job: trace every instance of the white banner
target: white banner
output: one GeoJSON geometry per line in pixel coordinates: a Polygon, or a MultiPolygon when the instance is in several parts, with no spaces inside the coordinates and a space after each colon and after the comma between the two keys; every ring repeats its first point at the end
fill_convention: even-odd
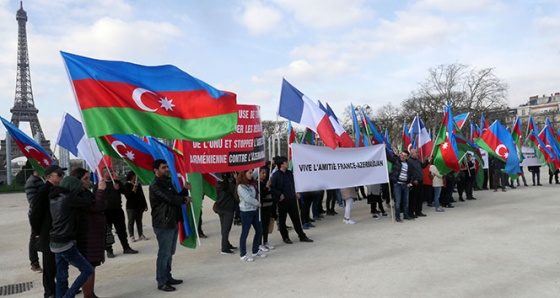
{"type": "Polygon", "coordinates": [[[484,162],[484,164],[483,169],[487,169],[489,168],[488,153],[488,152],[480,148],[480,152],[481,152],[482,159],[484,162]]]}
{"type": "Polygon", "coordinates": [[[298,144],[292,144],[292,161],[296,192],[301,192],[351,187],[365,185],[385,183],[389,182],[387,163],[385,152],[385,147],[383,144],[366,147],[354,148],[338,148],[334,150],[326,147],[298,144]]]}
{"type": "Polygon", "coordinates": [[[520,166],[541,166],[541,162],[539,158],[537,157],[534,149],[528,146],[522,146],[522,151],[524,158],[525,159],[521,162],[520,166]]]}

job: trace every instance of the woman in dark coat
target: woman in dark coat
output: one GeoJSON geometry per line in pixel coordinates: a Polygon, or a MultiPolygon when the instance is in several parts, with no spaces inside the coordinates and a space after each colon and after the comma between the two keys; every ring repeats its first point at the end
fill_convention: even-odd
{"type": "Polygon", "coordinates": [[[94,268],[94,272],[82,287],[84,297],[99,297],[94,294],[95,274],[95,267],[101,265],[105,259],[105,235],[106,219],[103,212],[107,207],[107,203],[103,195],[105,184],[104,180],[100,181],[95,194],[89,190],[90,184],[90,175],[88,171],[82,168],[77,168],[72,171],[70,175],[82,180],[83,186],[82,191],[78,193],[78,196],[89,197],[94,201],[94,205],[80,210],[79,219],[77,241],[77,246],[80,252],[90,263],[94,268]]]}

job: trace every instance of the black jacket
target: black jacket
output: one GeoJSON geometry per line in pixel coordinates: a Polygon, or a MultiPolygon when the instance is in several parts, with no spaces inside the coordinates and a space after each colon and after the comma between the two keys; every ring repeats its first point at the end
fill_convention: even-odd
{"type": "Polygon", "coordinates": [[[271,177],[271,191],[275,202],[279,201],[281,195],[283,194],[285,199],[296,199],[296,195],[293,175],[291,171],[287,170],[283,173],[281,170],[277,170],[271,177]]]}
{"type": "Polygon", "coordinates": [[[52,242],[65,243],[76,239],[77,231],[78,213],[76,208],[88,207],[94,203],[94,200],[89,196],[78,196],[77,193],[71,192],[65,188],[57,186],[53,186],[49,194],[50,207],[50,211],[52,219],[52,228],[50,232],[50,237],[52,242]]]}
{"type": "Polygon", "coordinates": [[[126,209],[139,210],[143,211],[146,209],[147,205],[146,199],[144,194],[143,189],[141,184],[138,185],[136,192],[133,192],[134,184],[128,182],[124,185],[125,189],[125,196],[127,200],[126,203],[126,209]]]}
{"type": "Polygon", "coordinates": [[[225,212],[234,213],[236,206],[236,201],[234,196],[236,184],[235,180],[232,176],[228,178],[225,178],[221,181],[218,182],[216,187],[217,193],[216,206],[219,212],[225,212]]]}
{"type": "Polygon", "coordinates": [[[168,178],[161,178],[155,177],[149,187],[149,192],[152,220],[152,226],[156,228],[176,228],[178,222],[182,221],[182,216],[181,205],[186,202],[187,191],[185,189],[179,194],[174,188],[170,179],[168,178]]]}
{"type": "Polygon", "coordinates": [[[38,191],[45,183],[41,178],[33,175],[31,175],[27,180],[24,187],[25,189],[26,196],[29,204],[29,211],[28,213],[30,216],[32,208],[33,200],[38,191]]]}
{"type": "Polygon", "coordinates": [[[39,237],[39,249],[43,252],[50,252],[50,248],[49,246],[50,240],[50,236],[49,234],[52,227],[52,219],[50,211],[50,204],[48,194],[49,196],[50,189],[55,186],[47,181],[37,192],[33,199],[32,210],[31,209],[30,220],[32,229],[39,237]]]}
{"type": "Polygon", "coordinates": [[[416,158],[408,158],[407,162],[409,166],[412,170],[411,175],[412,173],[412,177],[411,179],[412,181],[417,180],[419,184],[423,183],[424,176],[423,169],[427,167],[429,163],[427,159],[423,162],[416,158]]]}
{"type": "MultiPolygon", "coordinates": [[[[122,209],[122,198],[121,194],[125,194],[126,190],[123,184],[120,180],[114,180],[119,186],[118,190],[115,189],[112,181],[106,181],[106,187],[104,191],[104,195],[107,202],[107,210],[115,210],[122,209]]],[[[97,185],[96,184],[91,192],[96,193],[97,189],[97,185]]]]}
{"type": "MultiPolygon", "coordinates": [[[[402,165],[402,160],[401,162],[400,158],[397,158],[392,161],[392,163],[393,163],[391,172],[389,177],[392,184],[393,183],[397,183],[401,171],[402,165]]],[[[412,168],[408,162],[408,166],[407,175],[407,180],[406,182],[407,184],[412,182],[412,168]]]]}

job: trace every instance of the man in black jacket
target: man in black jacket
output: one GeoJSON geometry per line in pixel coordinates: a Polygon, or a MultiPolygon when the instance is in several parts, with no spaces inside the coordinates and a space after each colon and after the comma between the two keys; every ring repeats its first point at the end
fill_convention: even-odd
{"type": "Polygon", "coordinates": [[[57,165],[52,165],[45,168],[46,183],[39,189],[34,197],[30,217],[32,229],[35,234],[39,235],[39,248],[42,253],[43,273],[42,280],[43,278],[44,297],[55,297],[56,287],[55,281],[56,271],[55,255],[51,251],[49,246],[50,242],[50,231],[52,228],[52,218],[50,212],[49,192],[53,186],[58,186],[63,178],[66,168],[62,168],[57,165]]]}
{"type": "Polygon", "coordinates": [[[171,271],[172,257],[176,249],[178,234],[178,223],[182,218],[181,204],[187,204],[191,200],[186,189],[179,193],[175,190],[169,177],[170,172],[167,162],[161,158],[154,161],[152,166],[155,176],[149,187],[149,191],[153,229],[158,243],[158,251],[156,265],[156,278],[158,285],[158,289],[167,292],[175,291],[177,289],[173,286],[181,283],[184,281],[172,278],[171,271]]]}
{"type": "Polygon", "coordinates": [[[216,188],[217,192],[216,209],[219,216],[221,229],[221,254],[230,255],[234,254],[233,249],[238,249],[229,242],[229,235],[232,227],[235,209],[237,203],[234,196],[236,184],[236,175],[233,173],[222,173],[222,180],[218,182],[216,188]]]}
{"type": "MultiPolygon", "coordinates": [[[[106,188],[104,192],[104,196],[107,202],[107,209],[104,211],[107,221],[108,228],[114,226],[123,249],[123,254],[136,254],[139,252],[131,248],[128,242],[125,220],[125,215],[122,206],[122,194],[125,194],[126,189],[120,180],[112,179],[113,172],[111,168],[106,167],[101,170],[102,174],[102,178],[106,184],[106,188]]],[[[112,245],[108,245],[106,248],[108,258],[113,258],[115,257],[112,245]]],[[[97,186],[94,186],[93,191],[95,194],[97,186]]]]}
{"type": "Polygon", "coordinates": [[[409,189],[412,185],[412,171],[410,166],[408,165],[407,160],[409,156],[409,152],[406,149],[399,153],[399,157],[388,155],[387,159],[393,163],[392,170],[390,174],[390,180],[393,185],[393,194],[395,202],[395,218],[397,222],[402,222],[400,216],[401,210],[404,214],[404,219],[410,220],[414,219],[409,216],[409,207],[408,205],[409,189]]]}
{"type": "Polygon", "coordinates": [[[291,171],[287,170],[288,166],[287,158],[282,156],[274,159],[275,164],[279,166],[279,170],[274,173],[271,178],[271,190],[274,199],[277,203],[278,207],[279,218],[278,219],[280,232],[285,243],[290,244],[294,243],[289,238],[286,222],[287,215],[289,215],[295,230],[297,233],[301,242],[314,242],[307,237],[303,230],[297,204],[300,197],[300,194],[295,191],[294,179],[291,171]]]}
{"type": "Polygon", "coordinates": [[[428,156],[423,162],[418,158],[418,154],[417,149],[410,149],[410,157],[407,162],[411,169],[412,177],[412,187],[410,188],[409,201],[409,210],[410,216],[414,218],[427,216],[422,212],[423,202],[424,198],[423,187],[424,176],[423,169],[427,167],[429,164],[428,156]]]}
{"type": "MultiPolygon", "coordinates": [[[[33,173],[27,180],[24,187],[29,206],[28,216],[31,224],[31,214],[33,202],[34,197],[38,191],[45,183],[39,175],[37,171],[33,171],[33,173]]],[[[31,270],[35,272],[43,272],[39,264],[38,249],[38,240],[39,236],[31,228],[31,232],[28,249],[29,253],[29,258],[31,266],[31,270]]]]}

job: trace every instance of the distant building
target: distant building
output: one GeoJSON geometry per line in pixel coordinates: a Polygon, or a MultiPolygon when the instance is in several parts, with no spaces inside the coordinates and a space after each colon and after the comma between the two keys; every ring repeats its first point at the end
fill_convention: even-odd
{"type": "Polygon", "coordinates": [[[520,105],[517,109],[517,115],[521,117],[523,124],[526,125],[530,115],[532,116],[540,130],[544,126],[545,120],[548,117],[554,128],[560,128],[560,91],[553,94],[538,96],[531,96],[526,104],[520,105]]]}

